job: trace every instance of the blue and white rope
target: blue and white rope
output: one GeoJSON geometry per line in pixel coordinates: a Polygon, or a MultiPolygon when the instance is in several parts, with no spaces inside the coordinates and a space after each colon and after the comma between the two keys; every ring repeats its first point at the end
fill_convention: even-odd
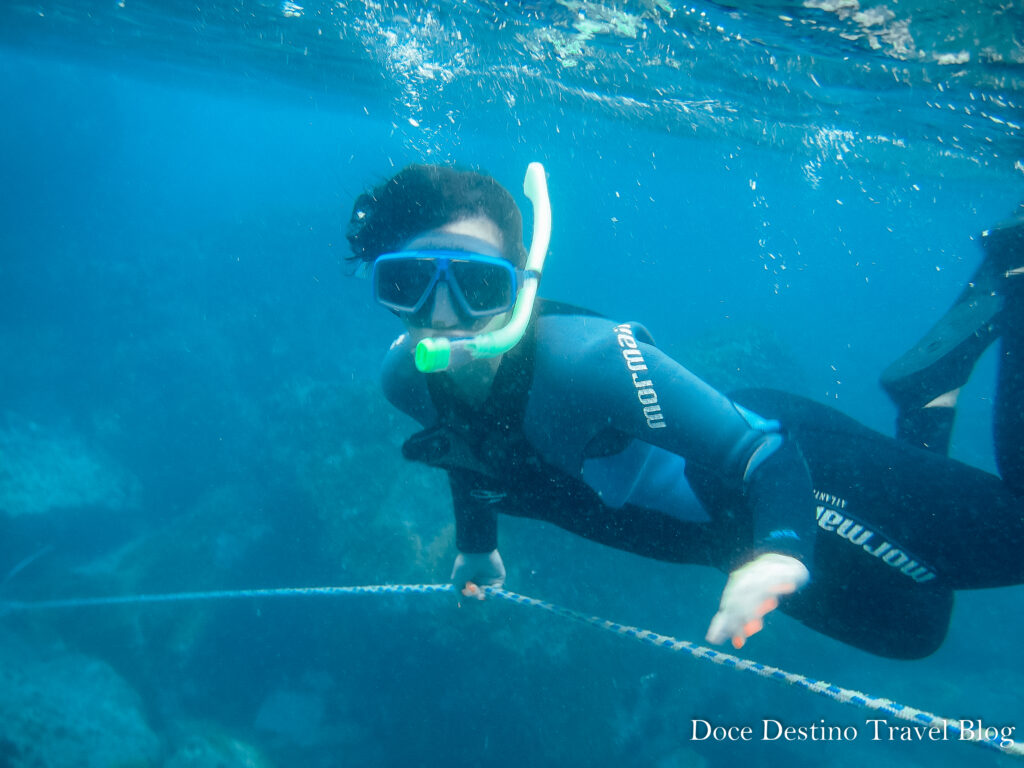
{"type": "MultiPolygon", "coordinates": [[[[521,605],[533,607],[619,635],[674,652],[680,652],[728,668],[799,687],[811,693],[863,709],[877,712],[927,728],[936,727],[959,738],[964,729],[959,719],[941,717],[919,709],[756,662],[668,636],[584,614],[552,603],[494,587],[484,587],[486,594],[521,605]]],[[[0,614],[70,608],[242,599],[290,597],[312,597],[369,594],[441,593],[453,591],[452,584],[394,584],[390,585],[342,586],[210,591],[49,600],[28,602],[0,601],[0,614]]],[[[1016,757],[1024,757],[1024,746],[1016,743],[1003,744],[1001,739],[980,734],[962,740],[1016,757]]]]}

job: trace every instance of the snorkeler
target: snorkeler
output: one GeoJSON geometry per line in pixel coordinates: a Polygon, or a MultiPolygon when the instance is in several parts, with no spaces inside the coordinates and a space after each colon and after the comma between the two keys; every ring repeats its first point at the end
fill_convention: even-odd
{"type": "MultiPolygon", "coordinates": [[[[796,396],[770,390],[745,390],[725,397],[659,350],[642,324],[615,321],[574,306],[535,299],[551,224],[542,169],[531,165],[525,187],[535,207],[535,232],[529,255],[523,245],[521,214],[512,196],[490,176],[445,167],[412,165],[356,199],[348,229],[350,271],[370,275],[375,299],[403,320],[407,330],[392,346],[383,366],[383,390],[390,401],[426,427],[403,444],[404,457],[447,470],[454,503],[457,554],[451,580],[465,594],[483,597],[477,585],[503,585],[506,572],[498,549],[498,513],[545,520],[592,540],[655,559],[714,566],[730,574],[706,640],[741,647],[776,607],[817,631],[873,653],[898,658],[926,657],[943,643],[951,614],[953,590],[1011,585],[1024,581],[1024,525],[1014,476],[1020,461],[1002,467],[1006,480],[868,429],[833,409],[796,396]]],[[[1013,320],[1019,303],[1000,281],[1020,253],[1020,226],[986,248],[994,278],[986,285],[1001,301],[971,332],[1005,336],[1000,397],[1021,403],[1021,375],[1016,372],[1024,323],[1013,320]]],[[[936,360],[918,357],[886,379],[888,391],[913,393],[900,403],[907,425],[922,410],[946,404],[959,379],[928,375],[936,360]],[[899,386],[908,374],[928,384],[899,386]]],[[[963,344],[942,333],[938,361],[967,354],[963,344]]],[[[969,358],[982,343],[968,340],[969,358]]]]}

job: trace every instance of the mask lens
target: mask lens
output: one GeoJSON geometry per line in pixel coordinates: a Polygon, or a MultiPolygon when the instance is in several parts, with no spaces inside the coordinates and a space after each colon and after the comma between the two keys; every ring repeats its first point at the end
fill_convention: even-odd
{"type": "Polygon", "coordinates": [[[375,288],[377,300],[387,306],[398,311],[412,312],[416,311],[430,288],[437,271],[436,260],[425,258],[403,258],[401,259],[379,260],[375,266],[375,288]]]}
{"type": "Polygon", "coordinates": [[[470,312],[482,314],[496,314],[510,308],[513,304],[515,291],[515,274],[510,265],[490,263],[480,261],[458,260],[453,259],[448,268],[470,312]]]}

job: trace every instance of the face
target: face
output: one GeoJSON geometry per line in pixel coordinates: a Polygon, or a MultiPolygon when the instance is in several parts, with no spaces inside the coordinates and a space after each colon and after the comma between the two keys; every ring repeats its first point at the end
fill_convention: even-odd
{"type": "MultiPolygon", "coordinates": [[[[451,288],[445,280],[439,280],[423,308],[413,316],[401,315],[414,341],[430,336],[469,337],[502,325],[507,320],[507,313],[483,318],[466,317],[460,310],[451,288]]],[[[402,250],[419,250],[426,251],[452,247],[445,244],[445,234],[475,238],[501,254],[502,240],[500,229],[490,218],[481,215],[447,223],[439,228],[413,237],[403,245],[402,250]]]]}

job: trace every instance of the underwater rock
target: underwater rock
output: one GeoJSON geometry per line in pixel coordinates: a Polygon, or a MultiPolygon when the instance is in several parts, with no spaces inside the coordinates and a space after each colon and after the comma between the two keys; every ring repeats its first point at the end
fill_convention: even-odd
{"type": "Polygon", "coordinates": [[[115,511],[133,507],[137,502],[138,484],[108,456],[90,446],[79,436],[58,431],[6,413],[0,421],[0,511],[14,517],[45,514],[53,511],[72,508],[102,508],[115,511]]]}
{"type": "MultiPolygon", "coordinates": [[[[267,570],[257,549],[272,532],[260,508],[261,494],[257,487],[240,484],[225,484],[204,494],[190,511],[177,517],[170,523],[115,550],[51,579],[50,594],[128,595],[140,593],[213,590],[228,587],[242,579],[257,586],[261,570],[267,570]]],[[[214,602],[192,602],[164,610],[154,608],[107,610],[58,616],[64,631],[72,633],[80,647],[101,656],[111,648],[118,649],[117,664],[127,674],[149,676],[156,670],[175,669],[179,674],[198,650],[215,641],[216,622],[225,612],[224,605],[214,602]]]]}
{"type": "Polygon", "coordinates": [[[195,724],[188,726],[187,733],[179,739],[180,744],[163,764],[163,768],[272,768],[273,763],[257,748],[223,731],[217,726],[195,724]]]}
{"type": "Polygon", "coordinates": [[[42,649],[31,647],[11,635],[0,636],[0,764],[6,768],[62,768],[66,766],[105,768],[118,765],[156,765],[161,755],[161,742],[146,722],[138,696],[112,668],[100,660],[54,647],[42,649]]]}
{"type": "Polygon", "coordinates": [[[414,581],[446,575],[455,552],[447,479],[443,472],[403,460],[400,447],[404,439],[420,429],[417,423],[388,404],[376,383],[371,381],[319,381],[306,379],[293,382],[292,387],[279,393],[267,421],[266,441],[274,450],[273,465],[289,468],[305,506],[304,525],[317,546],[316,557],[331,565],[330,576],[357,583],[363,581],[414,581]]]}
{"type": "Polygon", "coordinates": [[[324,696],[320,694],[294,690],[278,690],[270,694],[262,703],[255,719],[254,725],[257,730],[265,732],[281,740],[302,747],[309,747],[318,743],[322,738],[321,729],[324,721],[325,707],[324,696]]]}

